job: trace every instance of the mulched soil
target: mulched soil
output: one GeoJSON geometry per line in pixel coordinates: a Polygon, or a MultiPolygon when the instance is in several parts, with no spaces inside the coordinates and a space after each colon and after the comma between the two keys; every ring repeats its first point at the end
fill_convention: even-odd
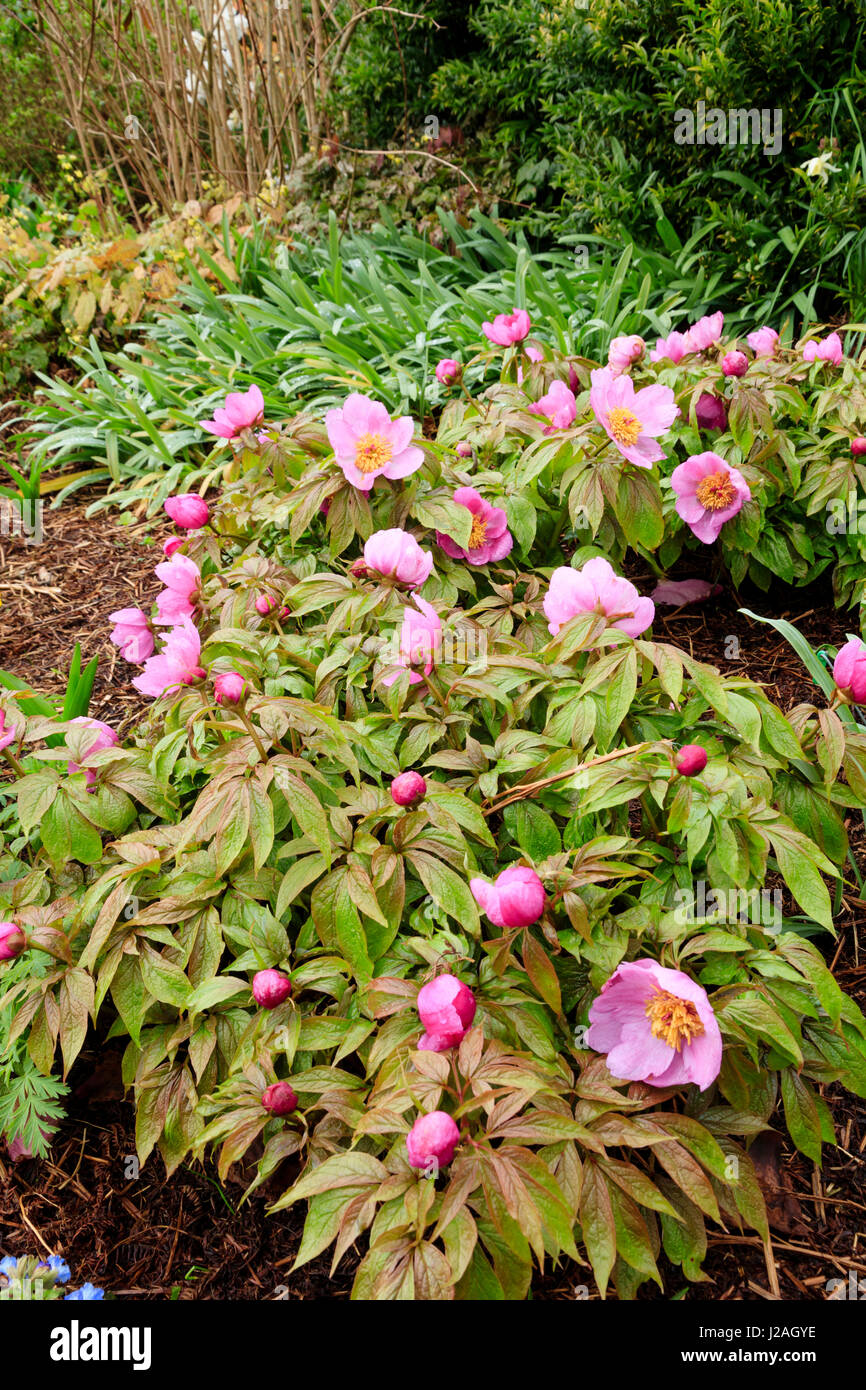
{"type": "Polygon", "coordinates": [[[152,569],[163,559],[162,541],[174,532],[172,526],[136,521],[128,525],[119,523],[116,510],[101,511],[87,519],[86,511],[102,493],[90,488],[60,508],[42,510],[42,543],[29,542],[14,530],[6,512],[0,511],[7,524],[0,526],[0,666],[26,681],[42,694],[63,694],[76,642],[82,644],[82,667],[96,654],[99,660],[89,712],[114,726],[133,720],[151,703],[131,686],[133,671],[110,641],[109,613],[127,606],[149,607],[161,586],[152,569]]]}
{"type": "MultiPolygon", "coordinates": [[[[122,1296],[143,1299],[206,1299],[347,1298],[358,1256],[351,1251],[332,1280],[328,1253],[292,1275],[287,1274],[299,1244],[304,1212],[294,1209],[267,1217],[264,1208],[286,1188],[293,1174],[286,1168],[242,1207],[238,1205],[248,1178],[232,1173],[222,1185],[212,1167],[184,1166],[167,1181],[154,1159],[137,1178],[128,1177],[127,1159],[135,1153],[132,1109],[122,1098],[116,1044],[81,1055],[72,1073],[69,1111],[46,1159],[11,1164],[0,1158],[0,1253],[63,1252],[79,1281],[89,1280],[122,1296]]],[[[152,572],[170,528],[120,524],[111,510],[84,517],[96,493],[55,511],[44,511],[44,543],[36,547],[0,533],[0,664],[43,692],[62,693],[76,639],[82,641],[84,658],[100,655],[91,712],[114,725],[134,721],[147,705],[129,684],[132,672],[108,640],[108,613],[128,605],[149,606],[159,586],[152,572]]],[[[688,1286],[688,1300],[825,1299],[828,1279],[866,1276],[866,1103],[833,1086],[826,1089],[841,1147],[827,1151],[821,1173],[784,1140],[764,1146],[759,1166],[771,1214],[772,1252],[766,1255],[758,1238],[732,1230],[713,1233],[705,1266],[708,1283],[688,1286]]],[[[772,629],[742,617],[740,605],[794,621],[814,645],[840,644],[855,621],[834,609],[827,585],[804,591],[719,596],[703,606],[658,610],[656,632],[728,673],[737,672],[762,682],[784,710],[802,701],[821,703],[797,657],[772,629]]],[[[866,1008],[866,905],[848,897],[827,955],[842,986],[866,1008]]],[[[596,1296],[589,1271],[568,1263],[535,1279],[533,1298],[560,1301],[596,1296]]],[[[669,1298],[687,1285],[682,1272],[660,1261],[666,1293],[645,1285],[640,1298],[669,1298]]],[[[866,868],[864,834],[852,818],[849,828],[861,865],[866,868]]],[[[645,593],[653,584],[637,569],[629,575],[645,593]]]]}

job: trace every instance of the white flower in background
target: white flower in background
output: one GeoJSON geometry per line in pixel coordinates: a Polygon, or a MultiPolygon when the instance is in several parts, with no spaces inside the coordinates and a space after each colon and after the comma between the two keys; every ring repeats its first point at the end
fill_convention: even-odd
{"type": "Polygon", "coordinates": [[[840,172],[839,167],[832,165],[833,151],[826,151],[821,154],[813,157],[798,166],[805,171],[807,178],[820,178],[822,184],[827,185],[829,172],[840,172]]]}
{"type": "Polygon", "coordinates": [[[196,74],[188,70],[185,75],[184,82],[184,88],[187,96],[190,100],[197,99],[200,104],[205,104],[207,99],[207,95],[202,83],[199,79],[196,74]]]}
{"type": "Polygon", "coordinates": [[[229,114],[227,118],[227,126],[230,131],[234,131],[241,128],[243,124],[242,118],[237,109],[233,109],[229,114]]]}

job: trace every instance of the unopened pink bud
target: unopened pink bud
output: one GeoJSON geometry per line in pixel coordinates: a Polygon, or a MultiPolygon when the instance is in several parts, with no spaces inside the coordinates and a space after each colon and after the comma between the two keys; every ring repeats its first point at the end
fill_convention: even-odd
{"type": "Polygon", "coordinates": [[[415,771],[408,771],[398,775],[392,782],[390,790],[393,801],[399,806],[411,806],[426,796],[427,786],[425,779],[415,771]]]}
{"type": "Polygon", "coordinates": [[[703,430],[718,430],[723,431],[727,426],[727,413],[724,401],[720,398],[710,393],[701,393],[696,404],[696,420],[699,428],[703,430]]]}
{"type": "Polygon", "coordinates": [[[417,1002],[418,1014],[425,1031],[418,1045],[419,1049],[440,1052],[458,1045],[473,1021],[476,1011],[476,1002],[473,992],[452,974],[443,974],[431,981],[419,991],[417,1002]]]}
{"type": "Polygon", "coordinates": [[[163,543],[163,550],[166,557],[169,558],[185,544],[185,537],[171,537],[163,543]]]}
{"type": "Polygon", "coordinates": [[[257,612],[262,616],[266,616],[272,612],[276,606],[276,602],[270,595],[260,594],[255,601],[255,607],[257,612]]]}
{"type": "Polygon", "coordinates": [[[253,996],[258,1004],[263,1008],[270,1009],[277,1008],[292,992],[291,980],[278,969],[270,968],[258,972],[254,977],[252,987],[253,996]]]}
{"type": "Polygon", "coordinates": [[[290,1114],[297,1108],[298,1098],[291,1086],[285,1082],[277,1082],[266,1088],[262,1095],[261,1100],[263,1107],[275,1116],[282,1117],[290,1114]]]}
{"type": "Polygon", "coordinates": [[[176,524],[184,529],[199,529],[207,523],[210,514],[208,504],[197,494],[188,493],[169,497],[164,503],[164,507],[169,516],[176,524]]]}
{"type": "Polygon", "coordinates": [[[439,1167],[450,1163],[460,1137],[458,1128],[453,1118],[444,1111],[434,1111],[418,1117],[407,1137],[407,1152],[410,1165],[418,1169],[425,1169],[432,1165],[439,1167]]]}
{"type": "Polygon", "coordinates": [[[851,440],[851,452],[856,456],[866,454],[866,437],[858,436],[851,440]]]}
{"type": "Polygon", "coordinates": [[[243,695],[246,683],[243,677],[236,671],[217,675],[214,680],[215,697],[218,704],[237,704],[243,695]]]}
{"type": "Polygon", "coordinates": [[[20,927],[12,921],[2,921],[0,925],[0,960],[9,960],[13,959],[22,953],[26,947],[26,938],[20,927]]]}
{"type": "Polygon", "coordinates": [[[721,361],[721,368],[725,376],[741,377],[747,372],[749,364],[746,354],[739,350],[733,350],[724,355],[721,361]]]}
{"type": "Polygon", "coordinates": [[[466,458],[471,457],[472,449],[468,443],[464,441],[460,441],[456,446],[456,452],[459,457],[466,458]]]}
{"type": "Polygon", "coordinates": [[[707,752],[702,746],[694,744],[687,744],[682,747],[676,759],[676,768],[680,775],[688,777],[697,775],[703,771],[707,764],[708,758],[707,752]]]}

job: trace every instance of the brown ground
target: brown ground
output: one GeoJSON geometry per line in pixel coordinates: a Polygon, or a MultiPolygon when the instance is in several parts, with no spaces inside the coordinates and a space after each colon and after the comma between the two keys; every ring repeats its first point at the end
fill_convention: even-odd
{"type": "MultiPolygon", "coordinates": [[[[72,1072],[73,1096],[49,1160],[0,1165],[0,1253],[63,1252],[79,1283],[87,1279],[124,1297],[275,1299],[286,1284],[291,1298],[347,1298],[357,1257],[349,1255],[332,1282],[327,1255],[289,1276],[302,1225],[302,1211],[265,1216],[265,1206],[289,1181],[284,1177],[238,1210],[243,1182],[218,1183],[212,1168],[184,1167],[166,1182],[155,1160],[135,1180],[125,1177],[125,1157],[134,1154],[132,1108],[122,1100],[115,1054],[102,1052],[81,1057],[72,1072]]],[[[91,712],[111,723],[134,718],[145,705],[129,683],[132,672],[108,640],[108,613],[129,604],[148,607],[159,586],[152,572],[169,528],[119,525],[113,511],[85,519],[87,499],[44,514],[45,543],[36,547],[0,535],[0,664],[45,692],[61,693],[76,639],[83,641],[83,657],[100,656],[91,712]]],[[[785,1141],[779,1155],[769,1146],[761,1162],[774,1230],[772,1255],[767,1259],[757,1238],[721,1231],[711,1237],[705,1269],[712,1282],[688,1287],[690,1299],[824,1299],[828,1278],[866,1277],[866,1103],[834,1087],[827,1090],[841,1146],[827,1153],[821,1175],[785,1141]]],[[[699,608],[659,609],[656,632],[726,671],[739,671],[768,684],[768,693],[785,708],[817,696],[796,655],[768,628],[741,617],[735,596],[727,593],[699,608]],[[739,660],[727,660],[725,646],[730,635],[739,638],[739,660]]],[[[814,644],[839,644],[856,621],[836,612],[825,588],[813,592],[741,597],[745,606],[793,620],[814,644]]],[[[841,985],[866,1007],[866,909],[847,899],[831,958],[841,985]]],[[[544,1300],[575,1300],[582,1285],[595,1288],[588,1272],[570,1264],[536,1279],[533,1297],[544,1300]]],[[[680,1271],[661,1263],[668,1298],[688,1284],[680,1271]]],[[[651,1284],[640,1296],[661,1297],[651,1284]]],[[[644,593],[653,586],[632,575],[644,593]]],[[[864,846],[852,820],[852,839],[864,846]]]]}

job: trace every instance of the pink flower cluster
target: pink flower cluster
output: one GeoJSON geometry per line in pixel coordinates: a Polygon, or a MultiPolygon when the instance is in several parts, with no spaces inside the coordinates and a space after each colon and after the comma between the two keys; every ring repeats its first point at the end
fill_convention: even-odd
{"type": "Polygon", "coordinates": [[[652,363],[668,360],[676,364],[687,354],[704,351],[720,340],[724,323],[724,315],[719,311],[714,314],[702,317],[683,333],[677,332],[670,333],[667,338],[658,338],[650,356],[652,363]]]}

